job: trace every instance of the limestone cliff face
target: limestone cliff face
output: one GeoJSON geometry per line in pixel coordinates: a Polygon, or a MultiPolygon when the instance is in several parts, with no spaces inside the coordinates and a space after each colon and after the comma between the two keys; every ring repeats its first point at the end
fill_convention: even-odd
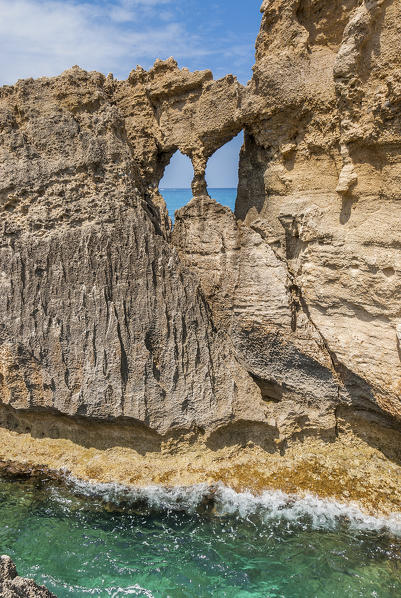
{"type": "Polygon", "coordinates": [[[401,366],[400,189],[400,131],[401,2],[307,0],[264,1],[261,31],[257,41],[254,77],[242,96],[241,119],[245,126],[245,143],[241,153],[236,218],[207,198],[195,200],[179,212],[173,237],[183,261],[198,272],[211,306],[229,328],[238,357],[259,384],[264,398],[270,403],[269,410],[277,416],[278,425],[285,435],[291,433],[291,421],[305,431],[315,429],[338,431],[339,421],[350,416],[364,420],[372,430],[377,423],[398,428],[401,415],[401,366]]]}
{"type": "MultiPolygon", "coordinates": [[[[96,73],[87,73],[76,68],[56,78],[23,81],[1,90],[0,108],[1,128],[1,197],[0,390],[2,403],[19,410],[43,410],[102,419],[129,418],[162,433],[174,428],[209,427],[228,422],[237,417],[265,418],[258,388],[236,361],[228,338],[216,329],[197,279],[182,263],[167,239],[169,222],[152,198],[153,187],[148,183],[164,160],[156,161],[160,148],[148,129],[147,110],[136,97],[136,83],[115,84],[96,73]],[[141,125],[142,137],[136,137],[135,126],[141,125]]],[[[194,74],[192,87],[186,81],[192,77],[185,73],[177,91],[187,94],[208,76],[194,74]]],[[[164,89],[161,71],[160,92],[164,89]]]]}
{"type": "Polygon", "coordinates": [[[246,143],[241,159],[242,181],[246,181],[251,167],[258,172],[255,202],[243,183],[239,192],[236,214],[252,227],[267,226],[276,239],[267,241],[286,262],[291,283],[296,290],[296,313],[305,314],[321,336],[338,379],[341,404],[348,403],[358,410],[380,410],[401,418],[401,388],[400,347],[397,335],[401,314],[400,243],[400,153],[401,131],[400,127],[401,5],[399,1],[291,1],[285,2],[264,2],[262,28],[257,43],[255,75],[250,94],[261,102],[257,122],[248,126],[246,143]]]}
{"type": "Polygon", "coordinates": [[[229,332],[237,356],[259,387],[269,416],[282,440],[311,432],[334,438],[336,430],[335,410],[338,404],[338,381],[323,339],[302,308],[285,260],[276,252],[274,243],[270,245],[265,223],[259,222],[252,227],[238,221],[228,208],[224,208],[208,197],[194,198],[190,204],[177,213],[173,237],[181,258],[199,277],[217,322],[229,332]]]}
{"type": "Polygon", "coordinates": [[[245,89],[230,75],[216,82],[209,71],[191,73],[171,60],[157,61],[149,73],[138,67],[125,82],[74,68],[55,78],[23,81],[0,90],[0,189],[2,233],[0,259],[0,399],[16,411],[4,410],[2,424],[22,430],[18,412],[29,410],[135,423],[162,434],[175,430],[210,430],[235,422],[260,422],[264,433],[280,443],[314,434],[333,440],[347,423],[379,438],[383,427],[398,428],[401,416],[400,147],[401,1],[265,0],[252,82],[245,89]],[[240,160],[239,185],[235,215],[207,196],[205,173],[208,157],[244,128],[246,137],[240,160]],[[190,157],[194,167],[193,200],[177,214],[173,232],[158,185],[165,167],[177,148],[190,157]]]}

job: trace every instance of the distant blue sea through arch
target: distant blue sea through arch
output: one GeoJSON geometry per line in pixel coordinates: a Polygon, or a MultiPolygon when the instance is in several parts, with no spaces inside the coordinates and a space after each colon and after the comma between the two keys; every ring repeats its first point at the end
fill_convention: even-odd
{"type": "MultiPolygon", "coordinates": [[[[186,205],[192,199],[192,191],[188,188],[160,188],[160,192],[165,199],[169,214],[172,221],[174,224],[174,219],[175,211],[186,205]]],[[[221,204],[230,208],[234,213],[237,192],[237,188],[208,188],[208,192],[210,196],[221,204]]]]}

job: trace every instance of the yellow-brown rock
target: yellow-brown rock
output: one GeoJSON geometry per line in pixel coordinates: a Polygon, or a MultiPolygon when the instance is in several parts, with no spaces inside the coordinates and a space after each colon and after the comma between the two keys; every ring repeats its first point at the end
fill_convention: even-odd
{"type": "MultiPolygon", "coordinates": [[[[266,455],[281,456],[318,441],[326,468],[333,467],[343,438],[347,437],[347,455],[382,453],[396,465],[400,461],[401,383],[401,77],[401,0],[265,0],[252,81],[244,88],[230,75],[215,82],[210,71],[191,73],[172,60],[158,61],[148,73],[138,66],[124,82],[75,67],[52,79],[26,80],[0,89],[0,382],[1,418],[6,446],[6,429],[33,436],[82,444],[87,433],[93,447],[102,444],[101,435],[110,433],[115,442],[143,442],[143,453],[169,450],[187,434],[210,451],[208,467],[213,468],[212,452],[253,442],[266,455]],[[243,129],[246,135],[240,158],[238,194],[235,215],[208,196],[205,178],[206,162],[215,151],[243,129]],[[165,168],[176,149],[190,157],[194,168],[193,200],[178,212],[173,231],[158,186],[165,168]],[[330,442],[336,447],[330,464],[330,442]]],[[[315,485],[303,464],[297,488],[325,492],[323,483],[315,485]]],[[[259,468],[274,466],[258,454],[259,468]]],[[[49,466],[59,464],[46,453],[49,466]]]]}

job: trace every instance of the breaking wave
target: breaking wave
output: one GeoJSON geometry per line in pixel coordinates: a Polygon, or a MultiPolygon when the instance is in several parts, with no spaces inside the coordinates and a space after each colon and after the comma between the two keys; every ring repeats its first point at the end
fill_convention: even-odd
{"type": "Polygon", "coordinates": [[[129,487],[114,483],[92,483],[69,477],[68,484],[71,490],[82,496],[96,498],[116,506],[124,507],[128,505],[143,504],[148,508],[160,511],[177,511],[194,512],[206,507],[217,516],[232,516],[245,519],[256,517],[267,523],[286,521],[295,524],[306,524],[313,529],[335,529],[345,524],[354,529],[362,531],[388,532],[401,538],[401,513],[395,513],[387,517],[377,517],[364,513],[356,503],[343,503],[330,499],[324,499],[312,494],[306,494],[302,496],[286,494],[280,491],[266,491],[258,495],[248,492],[238,492],[220,483],[213,485],[199,484],[188,487],[179,486],[175,487],[150,486],[141,488],[129,487]]]}

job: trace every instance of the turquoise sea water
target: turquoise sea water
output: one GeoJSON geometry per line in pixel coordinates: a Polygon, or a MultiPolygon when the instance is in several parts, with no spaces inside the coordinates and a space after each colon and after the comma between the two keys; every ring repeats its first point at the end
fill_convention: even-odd
{"type": "Polygon", "coordinates": [[[93,494],[92,488],[82,484],[66,489],[47,483],[0,481],[0,548],[15,560],[19,574],[31,577],[48,586],[59,598],[88,596],[105,597],[138,596],[164,598],[283,598],[351,598],[356,597],[395,598],[401,595],[401,520],[382,521],[362,516],[357,510],[312,498],[290,499],[280,493],[267,493],[257,498],[221,487],[216,492],[217,503],[212,512],[204,503],[205,488],[201,486],[189,490],[177,489],[168,492],[155,488],[129,493],[113,486],[104,485],[93,494]]]}
{"type": "MultiPolygon", "coordinates": [[[[187,204],[192,199],[192,193],[191,189],[186,189],[182,188],[178,189],[166,188],[161,188],[160,191],[166,202],[170,217],[174,223],[174,215],[175,211],[187,204]]],[[[234,211],[237,192],[237,188],[209,188],[208,192],[210,196],[223,205],[228,207],[233,211],[234,211]]]]}

